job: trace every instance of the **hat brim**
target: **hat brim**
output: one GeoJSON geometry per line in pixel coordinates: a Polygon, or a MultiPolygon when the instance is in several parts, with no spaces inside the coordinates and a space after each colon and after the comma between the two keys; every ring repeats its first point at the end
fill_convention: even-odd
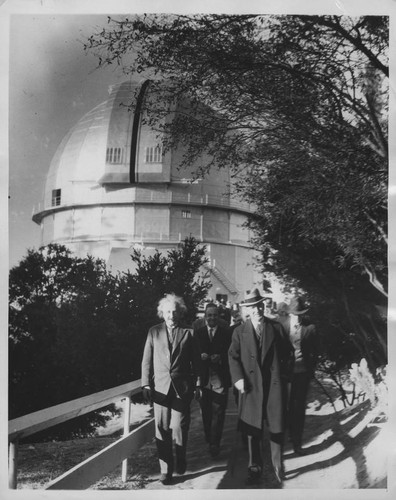
{"type": "Polygon", "coordinates": [[[263,296],[262,298],[253,302],[241,302],[240,304],[241,308],[242,306],[245,307],[253,306],[263,302],[265,299],[263,296]]]}

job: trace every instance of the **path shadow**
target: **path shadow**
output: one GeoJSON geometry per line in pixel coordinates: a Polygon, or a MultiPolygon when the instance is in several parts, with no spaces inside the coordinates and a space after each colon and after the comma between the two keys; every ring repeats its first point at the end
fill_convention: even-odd
{"type": "Polygon", "coordinates": [[[227,470],[226,464],[222,466],[218,465],[220,466],[212,466],[202,470],[195,472],[191,473],[187,473],[181,476],[174,476],[173,479],[172,483],[175,484],[179,484],[185,482],[189,480],[192,480],[205,475],[216,472],[222,472],[227,470]]]}
{"type": "MultiPolygon", "coordinates": [[[[304,448],[308,456],[312,454],[317,456],[315,461],[292,469],[287,468],[286,479],[290,479],[303,474],[333,466],[351,457],[354,462],[356,470],[355,476],[359,488],[367,488],[367,484],[368,471],[366,465],[366,457],[363,449],[375,438],[381,429],[375,425],[367,426],[363,424],[362,429],[353,437],[349,434],[357,428],[366,417],[370,408],[369,402],[365,401],[353,408],[340,412],[325,416],[310,416],[310,418],[316,422],[307,426],[310,432],[307,438],[308,441],[312,440],[326,430],[332,433],[321,442],[304,448]],[[329,458],[321,459],[320,454],[323,454],[337,443],[341,443],[342,451],[329,458]],[[315,428],[315,435],[312,433],[315,428]]],[[[286,464],[289,459],[297,457],[294,452],[288,452],[286,448],[284,457],[286,464]]]]}

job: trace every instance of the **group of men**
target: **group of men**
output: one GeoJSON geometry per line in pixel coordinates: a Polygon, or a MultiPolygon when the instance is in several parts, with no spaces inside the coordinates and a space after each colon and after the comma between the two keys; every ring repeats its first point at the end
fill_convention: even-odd
{"type": "Polygon", "coordinates": [[[261,476],[263,464],[262,454],[263,432],[265,424],[269,432],[271,456],[274,473],[279,482],[283,480],[282,465],[282,448],[286,424],[289,429],[295,453],[302,454],[306,453],[301,444],[304,422],[306,397],[309,383],[314,371],[317,354],[317,337],[315,327],[303,320],[307,310],[299,298],[293,299],[288,306],[283,305],[286,314],[274,320],[264,314],[264,297],[255,289],[248,293],[241,304],[243,321],[233,328],[220,318],[218,307],[212,303],[207,304],[204,318],[194,322],[192,329],[181,325],[186,308],[183,299],[173,294],[166,295],[158,304],[158,316],[164,321],[149,330],[144,350],[142,364],[142,385],[144,398],[154,404],[155,434],[161,475],[159,480],[164,484],[171,484],[174,472],[181,475],[187,470],[186,451],[190,417],[190,406],[194,396],[200,403],[204,434],[211,457],[219,455],[229,389],[233,385],[238,405],[238,427],[246,439],[249,455],[246,483],[256,483],[261,476]],[[173,453],[173,440],[175,444],[175,457],[173,453]]]}

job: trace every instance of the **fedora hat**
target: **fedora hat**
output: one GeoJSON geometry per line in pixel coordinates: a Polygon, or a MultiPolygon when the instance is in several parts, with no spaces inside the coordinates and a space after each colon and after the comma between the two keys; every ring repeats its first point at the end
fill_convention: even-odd
{"type": "Polygon", "coordinates": [[[305,314],[309,309],[305,304],[302,298],[300,297],[295,297],[291,299],[289,306],[289,311],[288,311],[290,314],[299,315],[305,314]]]}
{"type": "Polygon", "coordinates": [[[262,302],[262,301],[266,298],[261,296],[258,289],[254,287],[254,289],[250,291],[245,294],[245,299],[241,302],[240,306],[252,306],[262,302]]]}

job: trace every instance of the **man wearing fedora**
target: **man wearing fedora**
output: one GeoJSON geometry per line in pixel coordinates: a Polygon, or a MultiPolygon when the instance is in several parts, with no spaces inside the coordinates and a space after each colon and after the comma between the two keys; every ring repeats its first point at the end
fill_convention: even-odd
{"type": "Polygon", "coordinates": [[[306,402],[309,386],[315,370],[319,351],[318,346],[318,337],[315,325],[311,324],[308,314],[308,309],[301,297],[295,297],[291,299],[289,306],[282,304],[283,315],[279,316],[278,320],[283,326],[290,339],[293,346],[293,367],[290,386],[288,391],[289,393],[287,415],[287,421],[294,452],[299,455],[306,455],[308,451],[302,448],[302,439],[304,427],[305,417],[306,402]]]}
{"type": "Polygon", "coordinates": [[[256,288],[247,294],[241,305],[247,312],[248,319],[234,330],[229,351],[229,363],[232,382],[239,393],[238,402],[239,428],[247,437],[249,457],[247,483],[253,483],[259,480],[263,466],[261,448],[265,420],[270,434],[270,444],[272,463],[277,480],[281,483],[282,477],[282,468],[281,445],[283,441],[284,421],[284,393],[292,355],[292,348],[280,323],[264,316],[264,299],[256,288]]]}

